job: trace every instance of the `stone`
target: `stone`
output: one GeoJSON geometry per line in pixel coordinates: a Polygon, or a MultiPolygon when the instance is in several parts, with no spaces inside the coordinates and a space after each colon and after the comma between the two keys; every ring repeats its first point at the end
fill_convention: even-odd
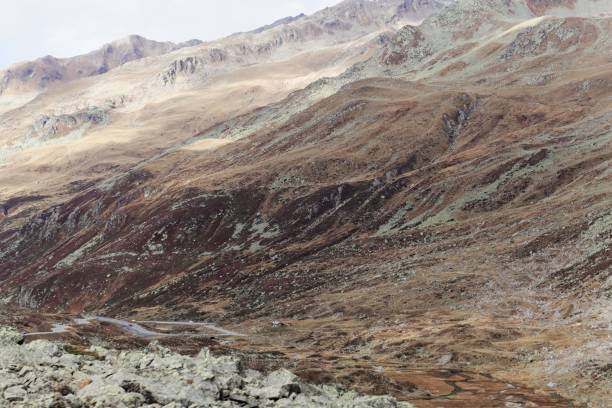
{"type": "Polygon", "coordinates": [[[19,377],[23,377],[27,374],[33,371],[33,368],[28,366],[24,366],[19,372],[19,377]]]}
{"type": "Polygon", "coordinates": [[[284,369],[280,369],[269,374],[264,381],[263,387],[248,387],[252,394],[262,399],[278,400],[279,399],[288,397],[292,394],[298,394],[301,392],[301,388],[297,378],[294,374],[284,369]]]}
{"type": "Polygon", "coordinates": [[[144,397],[137,393],[128,393],[119,386],[112,384],[106,384],[102,381],[95,381],[84,388],[78,391],[77,395],[82,401],[95,407],[119,407],[134,408],[142,406],[144,402],[144,397]]]}
{"type": "Polygon", "coordinates": [[[453,359],[454,358],[454,354],[453,353],[449,353],[440,357],[437,362],[440,365],[446,365],[450,363],[453,359]]]}
{"type": "Polygon", "coordinates": [[[11,376],[8,373],[0,371],[0,395],[2,395],[5,390],[10,387],[17,385],[19,385],[19,383],[18,379],[11,376]]]}
{"type": "Polygon", "coordinates": [[[0,329],[0,346],[6,346],[20,344],[23,342],[24,338],[23,334],[18,330],[11,327],[1,326],[0,329]]]}
{"type": "Polygon", "coordinates": [[[36,340],[29,343],[25,346],[27,351],[32,354],[39,355],[43,357],[58,357],[62,356],[63,352],[62,348],[56,344],[45,340],[36,340]]]}
{"type": "Polygon", "coordinates": [[[11,402],[24,401],[27,395],[27,393],[23,388],[22,386],[13,386],[11,387],[10,387],[5,390],[3,395],[5,400],[11,402]]]}

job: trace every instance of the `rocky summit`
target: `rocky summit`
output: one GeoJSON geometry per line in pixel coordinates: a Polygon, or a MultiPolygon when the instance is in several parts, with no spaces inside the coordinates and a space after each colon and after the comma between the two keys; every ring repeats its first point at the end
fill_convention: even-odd
{"type": "Polygon", "coordinates": [[[24,339],[20,332],[8,327],[0,327],[0,407],[67,407],[95,407],[118,408],[142,407],[193,408],[235,407],[266,408],[284,407],[393,408],[413,408],[411,404],[397,401],[390,397],[373,397],[363,396],[335,385],[316,386],[304,383],[288,370],[280,369],[267,374],[242,368],[239,359],[225,356],[213,356],[208,349],[202,349],[194,358],[178,354],[154,342],[142,350],[120,351],[96,347],[79,350],[44,340],[36,340],[24,345],[18,344],[24,339]]]}

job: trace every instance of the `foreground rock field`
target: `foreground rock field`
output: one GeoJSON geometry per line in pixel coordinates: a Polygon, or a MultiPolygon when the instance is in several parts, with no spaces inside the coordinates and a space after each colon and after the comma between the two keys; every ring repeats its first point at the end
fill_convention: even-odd
{"type": "Polygon", "coordinates": [[[242,368],[239,359],[227,356],[215,357],[205,348],[195,358],[176,354],[154,342],[143,350],[121,352],[93,346],[86,350],[38,339],[22,346],[23,337],[18,330],[0,326],[0,407],[168,407],[359,407],[368,408],[399,407],[410,408],[411,404],[398,402],[391,397],[363,396],[334,385],[318,386],[304,384],[291,372],[281,369],[268,374],[242,368]]]}

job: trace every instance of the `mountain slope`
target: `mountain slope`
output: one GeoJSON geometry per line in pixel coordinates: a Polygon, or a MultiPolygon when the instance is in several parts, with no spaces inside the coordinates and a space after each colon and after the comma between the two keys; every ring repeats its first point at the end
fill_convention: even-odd
{"type": "MultiPolygon", "coordinates": [[[[65,200],[76,185],[85,185],[99,179],[121,174],[142,160],[146,160],[208,128],[236,116],[276,101],[322,77],[338,75],[353,64],[370,57],[398,21],[418,19],[425,13],[431,13],[445,4],[437,1],[423,1],[415,11],[400,9],[404,2],[397,0],[381,2],[355,1],[351,0],[318,13],[256,33],[240,34],[224,39],[121,65],[105,74],[73,81],[38,95],[32,100],[30,94],[0,96],[0,125],[0,169],[11,171],[0,171],[0,194],[5,197],[45,196],[45,201],[21,201],[25,212],[65,200]]],[[[12,214],[16,216],[17,207],[12,207],[12,214]]]]}
{"type": "MultiPolygon", "coordinates": [[[[114,169],[109,152],[90,157],[89,167],[110,160],[94,177],[80,175],[80,182],[54,185],[62,195],[40,187],[9,196],[0,217],[0,293],[5,302],[33,308],[125,315],[148,321],[160,317],[231,322],[250,334],[249,340],[235,347],[273,353],[308,379],[348,382],[370,392],[390,392],[419,406],[447,406],[605,406],[610,399],[610,281],[612,118],[612,22],[602,1],[461,0],[415,26],[393,30],[401,9],[424,2],[346,2],[308,18],[291,19],[261,32],[235,35],[213,48],[207,45],[168,54],[151,70],[141,94],[119,108],[54,119],[50,138],[68,131],[72,120],[93,122],[102,130],[126,123],[145,127],[136,159],[114,169]],[[269,70],[293,83],[271,91],[279,83],[264,74],[269,70]],[[203,117],[168,132],[168,122],[203,117]],[[258,82],[248,97],[235,90],[246,83],[258,82]],[[282,329],[270,328],[270,320],[283,321],[282,329]],[[215,93],[206,100],[195,90],[215,93]],[[174,81],[158,81],[171,71],[174,81]],[[341,60],[326,59],[341,52],[341,60]]],[[[63,154],[37,170],[73,176],[63,154]]],[[[108,74],[107,81],[144,69],[137,61],[108,74]]],[[[99,82],[84,82],[64,92],[98,92],[99,82]]]]}

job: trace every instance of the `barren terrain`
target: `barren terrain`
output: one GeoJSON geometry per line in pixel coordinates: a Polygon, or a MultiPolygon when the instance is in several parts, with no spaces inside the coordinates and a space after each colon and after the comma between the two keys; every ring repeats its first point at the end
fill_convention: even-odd
{"type": "MultiPolygon", "coordinates": [[[[223,338],[194,331],[183,343],[169,337],[161,341],[180,352],[193,353],[203,343],[224,353],[239,355],[259,370],[288,368],[309,382],[340,382],[367,393],[390,394],[417,407],[609,407],[612,400],[612,302],[612,172],[612,4],[606,0],[461,0],[455,2],[346,1],[335,7],[264,29],[126,64],[101,75],[68,81],[41,93],[28,103],[16,96],[5,104],[14,106],[0,115],[0,299],[15,315],[12,322],[28,332],[48,331],[52,324],[89,314],[142,321],[206,321],[246,336],[223,338]]],[[[51,337],[79,343],[132,347],[144,341],[99,321],[51,337]]],[[[151,322],[148,329],[171,333],[176,327],[151,322]]]]}

